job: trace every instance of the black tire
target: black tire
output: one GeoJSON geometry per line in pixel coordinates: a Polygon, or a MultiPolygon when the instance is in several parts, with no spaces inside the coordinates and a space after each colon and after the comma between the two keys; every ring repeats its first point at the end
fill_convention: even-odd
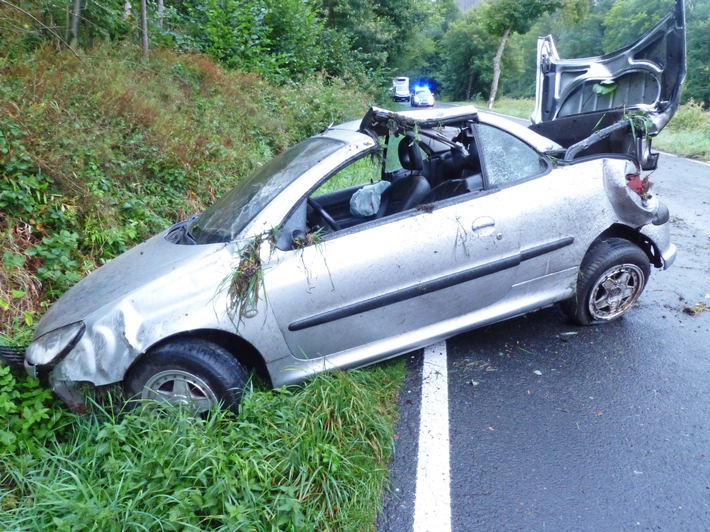
{"type": "Polygon", "coordinates": [[[124,381],[125,390],[129,398],[141,400],[152,400],[173,405],[186,405],[197,413],[203,413],[215,407],[218,403],[236,411],[248,378],[248,372],[227,350],[218,345],[200,338],[163,345],[148,353],[127,371],[124,381]]]}
{"type": "Polygon", "coordinates": [[[580,267],[576,292],[576,296],[562,302],[561,307],[571,320],[580,325],[589,325],[605,323],[618,319],[631,309],[643,291],[650,274],[650,262],[646,254],[637,246],[625,240],[617,238],[610,238],[595,245],[589,250],[580,267]]]}

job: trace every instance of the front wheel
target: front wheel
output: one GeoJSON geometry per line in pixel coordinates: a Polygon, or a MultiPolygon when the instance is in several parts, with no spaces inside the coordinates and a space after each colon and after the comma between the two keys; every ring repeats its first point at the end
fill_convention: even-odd
{"type": "Polygon", "coordinates": [[[198,339],[193,339],[163,345],[146,355],[127,372],[124,383],[128,398],[154,401],[175,406],[181,405],[186,406],[196,413],[202,413],[212,409],[219,403],[234,410],[238,405],[249,375],[246,370],[226,349],[214,343],[198,339]]]}
{"type": "Polygon", "coordinates": [[[634,304],[643,291],[650,274],[650,261],[644,252],[637,246],[623,239],[611,238],[593,246],[583,260],[578,276],[576,296],[562,303],[563,310],[573,321],[581,325],[599,324],[615,320],[624,315],[634,304]]]}

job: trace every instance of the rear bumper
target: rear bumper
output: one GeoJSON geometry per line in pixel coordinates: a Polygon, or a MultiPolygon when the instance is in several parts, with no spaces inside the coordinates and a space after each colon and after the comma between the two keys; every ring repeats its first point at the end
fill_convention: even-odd
{"type": "Polygon", "coordinates": [[[654,262],[657,267],[664,270],[672,266],[675,261],[677,254],[677,248],[670,240],[670,222],[666,222],[659,225],[653,223],[645,225],[640,229],[640,233],[652,242],[658,260],[654,262]]]}
{"type": "Polygon", "coordinates": [[[677,253],[677,248],[674,244],[670,244],[669,249],[664,253],[662,253],[663,263],[663,269],[669,268],[675,261],[677,253]]]}

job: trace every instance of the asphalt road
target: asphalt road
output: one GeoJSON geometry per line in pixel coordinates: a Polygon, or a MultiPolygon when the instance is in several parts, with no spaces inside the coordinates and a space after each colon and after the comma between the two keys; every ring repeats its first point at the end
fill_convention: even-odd
{"type": "MultiPolygon", "coordinates": [[[[710,300],[710,166],[662,154],[659,169],[652,175],[653,191],[671,209],[673,240],[680,250],[675,264],[667,271],[654,270],[646,290],[635,309],[622,320],[597,327],[571,327],[555,307],[449,339],[448,343],[451,524],[455,530],[710,530],[710,310],[700,311],[710,300]]],[[[401,398],[395,458],[391,468],[392,488],[385,498],[379,529],[384,532],[412,530],[416,478],[421,356],[409,354],[410,373],[401,398]]]]}

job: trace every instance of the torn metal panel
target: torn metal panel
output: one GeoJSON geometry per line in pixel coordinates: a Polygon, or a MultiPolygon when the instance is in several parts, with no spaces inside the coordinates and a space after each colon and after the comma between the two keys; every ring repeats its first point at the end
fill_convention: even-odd
{"type": "Polygon", "coordinates": [[[560,59],[551,35],[538,39],[538,54],[536,104],[531,120],[534,125],[592,114],[598,122],[606,113],[635,111],[647,115],[651,122],[650,135],[657,135],[673,116],[680,101],[681,92],[686,74],[685,17],[683,0],[677,0],[675,6],[662,20],[633,43],[622,49],[602,56],[579,59],[560,59]]]}

